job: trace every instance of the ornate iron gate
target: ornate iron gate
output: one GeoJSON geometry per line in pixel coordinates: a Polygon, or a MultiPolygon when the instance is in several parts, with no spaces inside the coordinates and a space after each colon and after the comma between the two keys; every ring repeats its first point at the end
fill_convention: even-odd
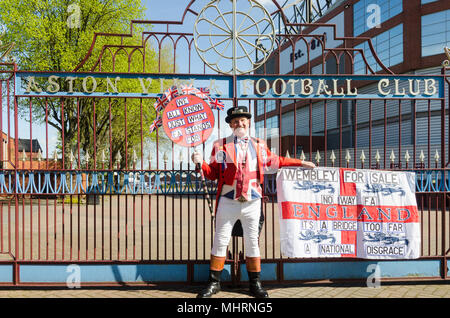
{"type": "MultiPolygon", "coordinates": [[[[189,83],[206,86],[228,106],[243,104],[253,109],[255,121],[254,133],[263,138],[280,154],[306,158],[324,166],[404,170],[414,170],[417,175],[417,196],[422,226],[422,261],[438,261],[439,274],[410,276],[401,279],[448,279],[447,260],[450,244],[447,192],[450,186],[448,175],[449,144],[448,87],[450,83],[444,66],[441,74],[426,76],[395,75],[380,62],[369,38],[337,38],[334,25],[316,24],[290,24],[284,19],[285,26],[298,31],[293,34],[264,34],[264,41],[248,42],[255,52],[243,55],[254,65],[263,65],[251,74],[233,64],[231,74],[220,74],[211,70],[207,55],[199,59],[195,50],[201,31],[172,31],[181,25],[184,29],[186,14],[200,17],[197,22],[219,23],[191,10],[192,0],[185,10],[181,21],[133,21],[130,34],[96,34],[86,58],[70,73],[33,72],[17,70],[15,63],[2,63],[0,129],[3,133],[3,144],[0,150],[3,165],[0,174],[0,268],[5,274],[2,285],[65,284],[66,265],[77,264],[89,273],[89,266],[104,266],[112,269],[111,276],[83,281],[84,284],[150,283],[168,281],[195,283],[203,279],[202,274],[207,267],[214,229],[199,180],[190,160],[191,150],[180,149],[168,142],[160,132],[149,134],[148,128],[154,116],[153,102],[168,86],[189,83]],[[60,119],[60,149],[49,150],[54,133],[49,122],[49,111],[60,119]],[[136,36],[140,42],[127,44],[128,39],[136,39],[135,29],[149,24],[164,27],[165,31],[144,31],[136,36]],[[366,51],[354,47],[364,41],[380,70],[373,70],[366,60],[366,51]],[[329,28],[336,38],[304,32],[318,27],[329,28]],[[153,47],[157,54],[157,66],[146,64],[153,47]],[[126,93],[117,88],[117,79],[130,82],[126,93]],[[173,60],[169,69],[163,64],[164,52],[169,52],[173,60]],[[46,147],[40,145],[36,130],[40,124],[46,147]],[[369,89],[378,84],[385,96],[376,95],[369,89]],[[300,46],[306,62],[297,68],[300,46]],[[29,112],[23,121],[19,110],[29,105],[29,112]],[[425,80],[434,81],[439,91],[433,91],[425,80]],[[66,86],[56,89],[53,83],[62,79],[66,86]],[[353,73],[357,63],[364,65],[360,74],[353,73]],[[132,277],[126,276],[127,266],[133,266],[132,277]],[[199,65],[204,69],[201,73],[190,72],[199,65]],[[185,72],[176,68],[181,58],[185,72]],[[81,143],[81,137],[92,142],[86,146],[81,143]],[[352,95],[357,87],[365,94],[352,95]],[[318,83],[308,82],[306,78],[319,79],[318,83]],[[273,42],[273,51],[263,46],[273,42]],[[39,106],[41,125],[36,119],[39,106]],[[50,280],[53,271],[61,273],[50,280]],[[118,70],[118,59],[125,61],[118,70]],[[328,47],[332,40],[340,44],[328,47]],[[326,90],[334,86],[328,97],[326,90]],[[291,59],[287,65],[282,59],[291,59]]],[[[265,200],[263,206],[266,219],[260,239],[263,264],[270,273],[265,280],[278,282],[310,279],[290,276],[287,269],[293,264],[324,263],[324,259],[288,259],[281,256],[278,239],[278,212],[274,177],[264,182],[265,200]]],[[[240,266],[243,262],[243,241],[233,237],[227,261],[231,282],[242,280],[240,266]]],[[[220,138],[226,134],[221,111],[216,110],[217,125],[215,137],[220,138]]],[[[239,34],[226,33],[233,48],[239,45],[239,34]]],[[[327,259],[326,262],[359,262],[354,259],[327,259]]],[[[207,182],[210,194],[215,194],[215,182],[207,182]]],[[[223,21],[230,14],[218,11],[223,21]]],[[[206,155],[210,150],[207,144],[203,149],[206,155]]],[[[232,62],[238,58],[234,49],[232,62]]],[[[222,44],[212,43],[210,49],[222,44]]],[[[209,52],[204,47],[197,52],[209,52]]],[[[234,14],[241,12],[234,7],[234,14]]]]}

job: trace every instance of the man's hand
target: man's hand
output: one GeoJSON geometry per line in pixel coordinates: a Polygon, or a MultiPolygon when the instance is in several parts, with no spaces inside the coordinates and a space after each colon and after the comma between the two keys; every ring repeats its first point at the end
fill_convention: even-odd
{"type": "Polygon", "coordinates": [[[312,169],[316,167],[316,166],[313,162],[307,161],[302,161],[302,167],[312,169]]]}
{"type": "Polygon", "coordinates": [[[203,157],[201,153],[196,151],[191,155],[191,158],[195,165],[196,164],[202,164],[203,162],[203,157]]]}

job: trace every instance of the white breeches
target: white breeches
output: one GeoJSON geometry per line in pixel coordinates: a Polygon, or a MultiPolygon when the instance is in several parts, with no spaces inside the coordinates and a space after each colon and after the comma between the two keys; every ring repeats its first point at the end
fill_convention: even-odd
{"type": "Polygon", "coordinates": [[[226,256],[226,251],[231,237],[233,226],[238,219],[241,221],[243,232],[245,256],[250,257],[260,257],[259,242],[259,222],[261,210],[261,199],[258,199],[246,202],[241,202],[224,197],[220,197],[219,203],[216,214],[216,230],[211,254],[218,257],[222,257],[226,256]]]}

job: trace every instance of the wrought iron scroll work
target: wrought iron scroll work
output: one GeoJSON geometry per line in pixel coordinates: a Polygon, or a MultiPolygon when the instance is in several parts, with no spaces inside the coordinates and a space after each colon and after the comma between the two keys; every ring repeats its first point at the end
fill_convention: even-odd
{"type": "MultiPolygon", "coordinates": [[[[149,40],[153,38],[157,41],[157,45],[161,48],[163,41],[171,41],[174,46],[175,52],[177,44],[185,40],[190,50],[194,41],[194,34],[191,32],[170,32],[171,27],[182,26],[186,23],[185,19],[188,13],[198,16],[200,15],[191,8],[195,0],[191,0],[184,11],[181,20],[177,21],[136,20],[131,21],[130,32],[121,34],[99,33],[94,34],[93,40],[90,48],[85,57],[73,71],[81,71],[89,59],[93,58],[93,52],[99,38],[103,38],[120,39],[120,45],[104,44],[98,51],[100,52],[93,64],[88,71],[99,72],[104,71],[101,66],[102,59],[109,53],[113,58],[121,51],[127,54],[129,61],[132,61],[134,54],[140,54],[145,61],[147,50],[144,48],[149,40]],[[142,41],[140,45],[127,45],[123,44],[124,40],[136,36],[136,30],[141,26],[147,25],[162,26],[167,31],[143,31],[141,35],[142,41]]],[[[322,35],[316,35],[303,33],[295,34],[276,34],[275,48],[272,53],[279,52],[285,48],[286,42],[293,47],[297,41],[313,37],[319,40],[323,43],[323,60],[326,60],[326,55],[330,54],[338,56],[345,54],[349,56],[353,63],[354,59],[357,54],[361,54],[362,59],[367,68],[367,72],[372,74],[376,73],[368,62],[363,50],[351,46],[355,43],[360,43],[366,41],[374,59],[379,65],[385,74],[394,74],[389,68],[384,65],[376,53],[370,38],[362,37],[337,37],[336,25],[322,23],[304,24],[290,23],[283,14],[281,17],[286,27],[296,27],[303,32],[313,28],[325,26],[332,28],[334,40],[343,40],[343,45],[336,48],[328,48],[326,40],[322,35]]],[[[280,6],[277,1],[273,0],[278,9],[270,15],[283,13],[280,6]]],[[[148,72],[144,68],[141,72],[148,72]]],[[[307,65],[312,61],[308,60],[307,65]]],[[[256,63],[261,63],[260,59],[256,63]]],[[[191,50],[188,54],[192,54],[191,50]]]]}
{"type": "Polygon", "coordinates": [[[245,12],[237,9],[237,0],[232,0],[232,7],[230,11],[222,11],[230,8],[219,7],[220,1],[213,1],[203,8],[196,21],[194,27],[194,42],[197,52],[204,63],[213,70],[225,74],[231,74],[235,75],[249,73],[263,65],[274,47],[275,37],[275,27],[270,15],[264,7],[255,0],[247,0],[251,9],[245,8],[245,12]],[[250,16],[255,8],[263,12],[263,17],[258,20],[250,16]],[[260,52],[263,56],[262,60],[256,61],[250,55],[255,52],[260,52]],[[208,33],[199,29],[199,23],[209,27],[208,33]],[[261,43],[265,40],[270,41],[267,49],[261,43]],[[201,41],[203,37],[209,39],[209,43],[204,47],[205,43],[201,41]],[[225,53],[230,46],[232,54],[228,55],[225,53]],[[217,15],[215,17],[208,15],[209,11],[217,15]],[[226,44],[224,48],[217,49],[221,44],[226,44]],[[256,33],[249,33],[252,29],[256,29],[256,33]],[[217,54],[207,56],[210,51],[217,54]],[[238,62],[245,63],[244,66],[238,65],[238,62]],[[245,24],[246,21],[250,21],[250,25],[245,24]],[[237,17],[242,17],[239,22],[237,17]],[[267,33],[262,32],[268,29],[267,33]],[[230,15],[232,19],[227,19],[230,15]],[[260,23],[263,24],[260,29],[260,23]],[[219,38],[218,42],[215,41],[219,38]]]}
{"type": "MultiPolygon", "coordinates": [[[[190,0],[185,9],[180,20],[176,21],[150,20],[135,20],[131,21],[130,32],[126,33],[107,33],[101,32],[95,33],[89,49],[85,56],[74,69],[75,72],[80,71],[86,66],[88,61],[92,58],[96,58],[93,66],[87,71],[101,71],[101,59],[108,50],[116,49],[116,53],[121,49],[127,50],[128,49],[132,51],[131,53],[127,53],[131,61],[132,56],[130,56],[136,52],[141,52],[144,60],[146,55],[145,45],[149,38],[153,37],[162,36],[163,38],[157,42],[159,44],[167,37],[175,36],[179,38],[175,40],[172,39],[173,43],[177,43],[180,38],[186,39],[190,48],[193,42],[193,32],[175,32],[171,31],[172,27],[184,25],[188,13],[198,16],[198,13],[194,10],[192,8],[196,0],[190,0]],[[129,46],[123,44],[123,40],[132,37],[136,35],[136,30],[139,25],[161,26],[166,29],[163,31],[142,32],[142,44],[137,46],[129,46]],[[94,50],[99,41],[100,38],[120,39],[120,45],[116,45],[106,44],[99,48],[99,56],[93,57],[94,50]]],[[[280,18],[285,25],[287,21],[281,7],[276,0],[272,0],[277,10],[269,15],[273,16],[276,12],[280,12],[280,18]]],[[[110,53],[114,56],[114,53],[110,53]]]]}

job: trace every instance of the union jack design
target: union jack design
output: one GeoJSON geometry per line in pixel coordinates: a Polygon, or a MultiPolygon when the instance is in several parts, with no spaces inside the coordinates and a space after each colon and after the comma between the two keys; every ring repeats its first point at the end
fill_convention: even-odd
{"type": "Polygon", "coordinates": [[[199,88],[197,92],[196,91],[196,96],[203,99],[209,99],[209,96],[210,92],[208,88],[199,88]]]}
{"type": "Polygon", "coordinates": [[[166,94],[165,96],[164,94],[161,98],[157,98],[155,104],[154,102],[154,107],[157,113],[161,112],[165,107],[168,102],[166,94]]]}
{"type": "Polygon", "coordinates": [[[248,150],[244,152],[239,143],[235,145],[236,153],[236,161],[235,163],[237,167],[236,178],[231,186],[226,184],[223,185],[222,191],[222,195],[231,199],[236,200],[242,196],[248,200],[254,200],[262,197],[262,189],[259,182],[258,173],[258,166],[256,150],[251,142],[247,141],[248,145],[248,150]]]}
{"type": "Polygon", "coordinates": [[[183,85],[182,84],[181,89],[183,93],[183,94],[187,95],[192,94],[196,95],[199,90],[198,89],[193,87],[192,85],[186,86],[187,85],[183,85]]]}
{"type": "Polygon", "coordinates": [[[163,123],[162,121],[162,117],[159,115],[158,115],[150,126],[149,130],[150,132],[151,133],[157,129],[157,128],[161,127],[163,123]]]}
{"type": "Polygon", "coordinates": [[[211,108],[214,109],[224,110],[225,105],[224,107],[223,101],[222,103],[219,99],[217,99],[209,98],[209,103],[211,108]]]}
{"type": "Polygon", "coordinates": [[[178,88],[175,86],[173,86],[167,90],[166,91],[164,94],[166,96],[167,102],[169,102],[174,98],[178,96],[178,88]]]}

